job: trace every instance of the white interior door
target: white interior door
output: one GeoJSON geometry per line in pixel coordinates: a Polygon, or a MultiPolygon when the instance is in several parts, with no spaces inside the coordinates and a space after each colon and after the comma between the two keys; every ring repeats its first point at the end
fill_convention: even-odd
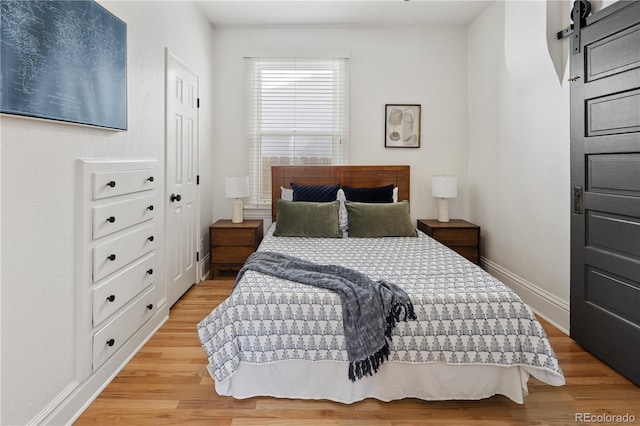
{"type": "Polygon", "coordinates": [[[197,198],[198,110],[197,102],[198,96],[198,77],[187,68],[184,63],[167,51],[166,126],[166,242],[167,298],[170,307],[197,281],[197,262],[196,257],[198,236],[197,230],[198,216],[197,198]]]}

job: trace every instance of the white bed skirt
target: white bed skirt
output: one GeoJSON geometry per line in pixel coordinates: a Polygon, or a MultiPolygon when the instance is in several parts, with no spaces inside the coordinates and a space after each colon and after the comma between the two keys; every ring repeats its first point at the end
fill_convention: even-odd
{"type": "Polygon", "coordinates": [[[518,366],[505,367],[482,365],[449,365],[442,363],[429,363],[417,364],[396,362],[383,364],[377,373],[352,383],[347,377],[348,366],[347,362],[291,360],[266,364],[241,363],[237,371],[222,382],[215,382],[215,388],[218,394],[240,399],[261,396],[301,399],[325,399],[348,404],[368,398],[374,398],[385,402],[406,398],[416,398],[424,400],[475,400],[487,398],[497,394],[503,395],[520,404],[528,393],[527,383],[530,373],[547,383],[556,381],[556,377],[549,377],[544,370],[536,371],[528,371],[518,366]],[[337,380],[341,376],[345,377],[343,381],[337,380]]]}

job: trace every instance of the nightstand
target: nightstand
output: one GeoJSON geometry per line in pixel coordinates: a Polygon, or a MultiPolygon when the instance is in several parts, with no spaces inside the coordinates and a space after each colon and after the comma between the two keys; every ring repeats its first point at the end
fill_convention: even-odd
{"type": "Polygon", "coordinates": [[[458,219],[451,219],[450,222],[440,222],[436,220],[418,220],[417,225],[418,229],[433,238],[442,243],[474,263],[479,264],[480,255],[479,251],[480,241],[480,226],[458,219]]]}
{"type": "Polygon", "coordinates": [[[240,270],[249,256],[255,251],[262,240],[263,236],[263,220],[246,220],[241,223],[234,223],[229,220],[219,220],[210,226],[211,256],[211,269],[212,278],[215,270],[240,270]]]}

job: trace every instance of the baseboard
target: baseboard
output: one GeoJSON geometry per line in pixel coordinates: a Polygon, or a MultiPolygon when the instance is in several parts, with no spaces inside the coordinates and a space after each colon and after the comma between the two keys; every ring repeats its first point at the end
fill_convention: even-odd
{"type": "Polygon", "coordinates": [[[481,263],[485,270],[500,280],[516,292],[533,310],[537,314],[569,336],[570,313],[569,303],[515,274],[485,257],[481,257],[481,263]]]}
{"type": "Polygon", "coordinates": [[[34,418],[28,423],[33,425],[46,424],[72,424],[98,396],[155,333],[168,319],[167,312],[160,312],[149,321],[111,358],[101,367],[97,370],[86,380],[82,382],[75,381],[71,384],[34,418]]]}
{"type": "Polygon", "coordinates": [[[208,254],[202,258],[199,262],[200,280],[201,281],[203,281],[209,278],[211,262],[211,259],[210,254],[208,254]]]}

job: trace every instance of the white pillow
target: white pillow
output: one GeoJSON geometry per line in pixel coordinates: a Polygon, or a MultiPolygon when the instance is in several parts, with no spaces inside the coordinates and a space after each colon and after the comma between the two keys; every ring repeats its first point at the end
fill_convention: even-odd
{"type": "Polygon", "coordinates": [[[287,188],[285,188],[281,186],[280,188],[281,190],[281,199],[289,201],[293,201],[293,189],[287,188]]]}
{"type": "Polygon", "coordinates": [[[392,198],[394,203],[397,203],[398,201],[398,187],[396,186],[395,188],[394,186],[392,198]]]}
{"type": "Polygon", "coordinates": [[[346,197],[344,193],[343,189],[339,189],[337,193],[337,200],[340,201],[339,212],[339,227],[340,231],[344,232],[348,232],[348,215],[347,210],[345,205],[346,197]]]}

